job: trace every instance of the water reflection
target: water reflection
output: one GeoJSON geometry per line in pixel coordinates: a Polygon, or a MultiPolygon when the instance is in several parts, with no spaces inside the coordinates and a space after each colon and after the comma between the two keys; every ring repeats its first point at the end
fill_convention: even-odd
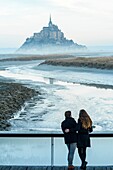
{"type": "Polygon", "coordinates": [[[52,84],[57,85],[65,85],[63,86],[67,85],[71,85],[76,84],[74,85],[78,84],[78,83],[66,81],[58,80],[54,78],[47,77],[43,77],[45,78],[42,78],[43,82],[47,84],[54,85],[52,84]]]}

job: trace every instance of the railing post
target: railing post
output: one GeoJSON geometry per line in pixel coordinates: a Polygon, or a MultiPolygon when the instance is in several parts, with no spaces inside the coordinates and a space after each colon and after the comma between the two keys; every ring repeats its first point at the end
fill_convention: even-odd
{"type": "Polygon", "coordinates": [[[51,170],[53,168],[54,164],[54,137],[51,137],[51,170]]]}

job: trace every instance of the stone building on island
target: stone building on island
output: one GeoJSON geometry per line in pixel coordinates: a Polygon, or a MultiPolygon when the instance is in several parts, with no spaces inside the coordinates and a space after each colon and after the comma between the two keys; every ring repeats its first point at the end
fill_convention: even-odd
{"type": "Polygon", "coordinates": [[[38,33],[34,33],[32,37],[26,39],[26,41],[24,43],[18,50],[19,53],[42,53],[44,54],[49,53],[66,52],[70,52],[76,50],[81,50],[86,49],[86,46],[81,45],[77,45],[79,44],[73,42],[73,40],[69,40],[64,37],[64,33],[58,28],[58,26],[53,24],[50,15],[50,19],[47,27],[43,27],[43,29],[38,33]]]}

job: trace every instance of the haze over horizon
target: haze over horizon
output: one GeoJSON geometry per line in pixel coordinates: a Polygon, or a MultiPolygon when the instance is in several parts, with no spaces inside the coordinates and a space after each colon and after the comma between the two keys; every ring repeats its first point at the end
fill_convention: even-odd
{"type": "Polygon", "coordinates": [[[51,14],[53,24],[57,25],[64,34],[67,39],[72,39],[76,43],[88,46],[90,45],[94,46],[96,45],[109,46],[113,45],[113,8],[112,9],[113,4],[113,0],[101,0],[99,1],[95,0],[89,1],[91,0],[69,0],[71,1],[65,0],[14,0],[8,1],[10,0],[3,0],[5,1],[0,0],[0,48],[18,48],[25,42],[26,38],[31,37],[35,33],[37,33],[41,31],[43,27],[48,25],[50,14],[51,14]]]}

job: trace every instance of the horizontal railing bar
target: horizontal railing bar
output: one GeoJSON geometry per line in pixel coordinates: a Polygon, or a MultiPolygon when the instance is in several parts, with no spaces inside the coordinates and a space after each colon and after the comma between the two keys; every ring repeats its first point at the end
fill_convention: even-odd
{"type": "MultiPolygon", "coordinates": [[[[16,133],[7,132],[3,133],[0,133],[0,137],[21,137],[23,138],[26,137],[24,138],[29,137],[33,137],[31,138],[38,137],[47,137],[45,138],[50,137],[64,137],[64,134],[60,133],[16,133]]],[[[113,137],[113,133],[92,133],[91,132],[90,137],[95,137],[93,138],[97,137],[95,138],[102,137],[113,137]]]]}

